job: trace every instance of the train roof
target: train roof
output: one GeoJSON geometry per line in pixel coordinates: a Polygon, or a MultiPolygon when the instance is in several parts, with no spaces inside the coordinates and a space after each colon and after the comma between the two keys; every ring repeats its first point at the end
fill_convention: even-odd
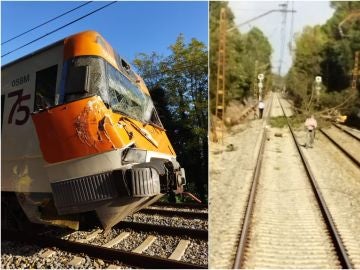
{"type": "Polygon", "coordinates": [[[97,32],[92,30],[87,30],[64,38],[58,41],[33,52],[17,59],[2,66],[2,69],[15,64],[24,60],[32,57],[43,52],[61,44],[64,44],[64,61],[72,57],[88,55],[93,55],[100,56],[104,58],[109,62],[116,67],[118,67],[118,62],[119,58],[121,59],[106,40],[97,32]]]}
{"type": "Polygon", "coordinates": [[[55,42],[49,45],[39,49],[33,52],[21,57],[6,64],[1,66],[1,69],[7,68],[8,67],[25,60],[43,52],[63,43],[64,39],[62,39],[60,40],[55,42]]]}
{"type": "Polygon", "coordinates": [[[149,92],[141,77],[132,70],[130,65],[124,59],[120,57],[108,42],[97,32],[93,30],[88,30],[64,38],[56,42],[38,50],[13,61],[2,66],[1,69],[3,69],[25,60],[52,48],[59,45],[64,44],[64,60],[70,59],[74,57],[83,56],[98,56],[103,58],[113,66],[120,71],[125,69],[130,77],[132,77],[134,81],[140,81],[141,87],[142,90],[149,95],[149,92]]]}

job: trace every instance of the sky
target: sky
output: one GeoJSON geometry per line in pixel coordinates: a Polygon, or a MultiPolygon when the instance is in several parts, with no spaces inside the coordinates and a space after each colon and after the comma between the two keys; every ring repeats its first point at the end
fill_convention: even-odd
{"type": "MultiPolygon", "coordinates": [[[[17,51],[1,58],[1,65],[8,63],[45,46],[49,45],[70,35],[86,30],[97,30],[123,58],[131,63],[139,52],[149,54],[153,52],[166,56],[170,54],[169,46],[175,42],[180,33],[184,34],[185,41],[189,42],[193,37],[207,45],[208,41],[208,2],[137,2],[119,1],[95,13],[17,51]]],[[[36,26],[41,24],[86,2],[70,1],[27,1],[23,2],[13,1],[1,1],[1,43],[36,26]]],[[[21,37],[2,45],[0,50],[2,55],[60,27],[98,8],[111,2],[95,1],[64,16],[21,37]]]]}
{"type": "MultiPolygon", "coordinates": [[[[236,1],[232,1],[228,3],[235,16],[235,24],[240,24],[269,11],[275,9],[279,9],[279,4],[288,2],[288,9],[294,9],[296,13],[287,13],[286,26],[286,40],[284,50],[284,56],[281,69],[281,75],[285,75],[291,66],[292,58],[288,45],[290,40],[291,25],[293,25],[293,35],[301,32],[306,25],[313,26],[317,24],[324,24],[332,15],[334,10],[330,8],[329,1],[236,1]],[[291,14],[293,14],[293,24],[292,21],[291,14]]],[[[244,25],[240,27],[240,33],[248,32],[251,28],[255,26],[259,28],[269,40],[273,48],[272,63],[273,72],[278,73],[281,47],[281,28],[283,16],[280,12],[273,12],[248,24],[244,25]]]]}

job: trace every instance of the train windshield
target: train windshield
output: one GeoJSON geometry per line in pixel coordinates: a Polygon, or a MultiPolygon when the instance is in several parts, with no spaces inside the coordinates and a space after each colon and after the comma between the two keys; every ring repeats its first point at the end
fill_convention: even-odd
{"type": "Polygon", "coordinates": [[[133,118],[147,122],[150,118],[151,110],[153,106],[149,96],[145,95],[141,90],[126,77],[120,72],[109,64],[107,62],[106,64],[108,87],[108,98],[110,107],[114,110],[127,115],[133,118]]]}
{"type": "Polygon", "coordinates": [[[151,98],[140,90],[136,84],[131,81],[123,74],[100,57],[85,56],[69,60],[65,63],[66,77],[64,85],[64,95],[63,100],[67,102],[95,94],[100,96],[106,105],[110,107],[113,111],[121,113],[129,117],[148,123],[152,123],[162,127],[162,125],[158,117],[151,98]]]}

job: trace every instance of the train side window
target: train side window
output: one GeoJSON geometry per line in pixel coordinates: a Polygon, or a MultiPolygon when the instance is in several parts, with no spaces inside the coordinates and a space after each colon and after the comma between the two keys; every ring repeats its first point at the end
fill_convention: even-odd
{"type": "Polygon", "coordinates": [[[126,69],[125,70],[129,72],[130,68],[130,66],[125,60],[121,59],[122,67],[126,69]]]}
{"type": "Polygon", "coordinates": [[[86,65],[84,66],[70,66],[68,73],[68,77],[66,87],[66,94],[80,94],[89,93],[90,89],[90,66],[86,65]]]}
{"type": "Polygon", "coordinates": [[[5,94],[1,95],[1,127],[2,129],[3,121],[4,113],[4,109],[5,95],[3,95],[5,94]]]}
{"type": "Polygon", "coordinates": [[[47,108],[55,105],[55,97],[56,87],[57,71],[58,67],[59,66],[55,65],[36,72],[35,96],[35,100],[34,109],[35,111],[47,108]]]}
{"type": "Polygon", "coordinates": [[[65,64],[68,68],[63,71],[64,73],[62,87],[63,98],[61,102],[65,103],[73,101],[94,95],[100,95],[104,101],[108,103],[107,82],[105,70],[105,64],[104,60],[99,57],[93,56],[82,56],[72,59],[68,60],[65,64]]]}

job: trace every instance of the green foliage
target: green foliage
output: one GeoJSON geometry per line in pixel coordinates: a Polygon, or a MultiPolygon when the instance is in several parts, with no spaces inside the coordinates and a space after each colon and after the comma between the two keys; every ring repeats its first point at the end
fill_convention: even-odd
{"type": "Polygon", "coordinates": [[[350,2],[343,1],[339,2],[331,2],[331,6],[336,10],[333,15],[323,26],[306,27],[301,34],[296,37],[296,48],[293,65],[286,77],[287,89],[289,94],[293,97],[295,106],[301,110],[306,111],[324,111],[334,108],[338,109],[341,113],[349,113],[353,111],[356,106],[356,93],[350,91],[355,52],[360,50],[360,16],[349,16],[360,9],[360,2],[350,2]],[[314,99],[314,80],[315,76],[322,76],[323,80],[319,100],[314,99]],[[340,24],[343,35],[340,34],[339,26],[340,24]]]}
{"type": "Polygon", "coordinates": [[[185,168],[187,180],[189,184],[190,191],[199,194],[202,199],[206,198],[208,174],[207,124],[208,120],[207,116],[208,102],[208,54],[207,49],[203,43],[193,38],[187,45],[185,42],[184,35],[180,34],[175,43],[170,46],[171,54],[165,57],[152,53],[151,55],[139,54],[133,62],[145,82],[150,87],[150,92],[163,124],[166,129],[170,139],[177,154],[177,158],[181,165],[185,168]]]}
{"type": "MultiPolygon", "coordinates": [[[[304,129],[305,127],[304,125],[306,118],[307,115],[305,114],[296,114],[295,112],[295,114],[291,116],[288,118],[291,126],[296,129],[304,129]]],[[[318,123],[319,126],[319,119],[317,119],[318,123]]]]}
{"type": "Polygon", "coordinates": [[[144,78],[145,83],[149,89],[152,89],[157,86],[158,82],[161,80],[164,69],[161,63],[163,57],[159,55],[154,52],[153,52],[149,55],[148,55],[144,53],[140,53],[138,54],[133,62],[133,63],[137,68],[140,75],[141,73],[143,80],[144,78]]]}
{"type": "Polygon", "coordinates": [[[271,51],[271,46],[267,39],[258,28],[254,28],[246,34],[241,35],[234,23],[234,16],[231,10],[228,6],[228,2],[210,1],[210,52],[209,56],[210,70],[210,109],[214,114],[215,110],[217,80],[218,60],[219,38],[219,32],[220,22],[219,18],[221,8],[225,8],[226,12],[226,21],[227,29],[234,28],[226,34],[225,74],[226,103],[234,99],[240,100],[252,94],[253,84],[256,82],[255,65],[256,60],[259,68],[256,73],[265,73],[271,71],[270,59],[271,51]]]}
{"type": "Polygon", "coordinates": [[[270,119],[270,123],[271,127],[282,128],[286,126],[287,125],[287,121],[285,117],[283,116],[279,116],[277,117],[271,117],[270,119]]]}
{"type": "Polygon", "coordinates": [[[321,104],[319,108],[323,110],[327,108],[333,108],[337,110],[342,112],[342,114],[344,114],[348,115],[352,113],[353,113],[354,107],[356,106],[356,102],[359,106],[359,101],[357,96],[355,95],[351,95],[354,93],[349,89],[345,89],[347,90],[336,92],[338,91],[332,92],[327,92],[322,94],[321,97],[321,104]]]}
{"type": "MultiPolygon", "coordinates": [[[[219,40],[219,32],[220,22],[219,18],[221,7],[226,9],[226,19],[227,28],[233,27],[233,20],[234,16],[228,6],[228,2],[217,2],[211,1],[210,4],[210,52],[209,56],[210,72],[210,107],[213,111],[215,104],[217,81],[217,73],[218,65],[217,67],[219,40]]],[[[235,30],[230,33],[227,33],[226,40],[226,52],[225,59],[226,67],[225,71],[226,75],[225,84],[225,89],[227,89],[226,102],[236,93],[239,94],[241,90],[239,86],[243,84],[243,80],[238,76],[243,73],[240,65],[236,64],[240,62],[239,54],[233,53],[238,50],[242,51],[242,46],[239,32],[235,30]]]]}
{"type": "Polygon", "coordinates": [[[322,52],[322,56],[323,60],[321,63],[321,70],[323,70],[324,83],[326,84],[328,91],[340,91],[348,87],[351,77],[349,73],[346,73],[352,68],[349,66],[352,61],[348,61],[351,59],[351,51],[347,50],[350,48],[346,44],[349,42],[346,40],[336,41],[329,41],[325,46],[322,52]]]}
{"type": "Polygon", "coordinates": [[[257,84],[257,75],[260,73],[266,74],[265,79],[265,85],[267,85],[267,80],[270,80],[271,68],[271,58],[272,48],[268,40],[261,31],[259,28],[253,27],[248,33],[243,35],[242,38],[244,46],[244,53],[240,54],[241,58],[241,63],[245,72],[245,79],[246,83],[244,86],[244,90],[247,95],[249,95],[253,92],[254,83],[257,84]]]}
{"type": "Polygon", "coordinates": [[[327,40],[327,38],[320,26],[316,26],[312,27],[306,26],[301,35],[296,38],[296,60],[294,64],[295,67],[306,72],[310,74],[320,74],[321,69],[320,68],[320,64],[322,60],[320,53],[324,46],[327,40]]]}

